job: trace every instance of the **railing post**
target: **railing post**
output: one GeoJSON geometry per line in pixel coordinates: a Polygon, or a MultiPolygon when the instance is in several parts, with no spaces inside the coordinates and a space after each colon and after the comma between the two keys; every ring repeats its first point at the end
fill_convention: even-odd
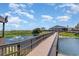
{"type": "Polygon", "coordinates": [[[1,52],[1,56],[3,56],[3,47],[0,49],[2,49],[1,52]]]}
{"type": "Polygon", "coordinates": [[[5,27],[5,23],[3,23],[3,25],[2,36],[4,39],[4,35],[5,27]]]}
{"type": "Polygon", "coordinates": [[[17,55],[20,56],[20,44],[18,44],[17,47],[17,51],[18,51],[17,55]]]}
{"type": "Polygon", "coordinates": [[[32,38],[31,40],[31,52],[32,50],[32,38]]]}

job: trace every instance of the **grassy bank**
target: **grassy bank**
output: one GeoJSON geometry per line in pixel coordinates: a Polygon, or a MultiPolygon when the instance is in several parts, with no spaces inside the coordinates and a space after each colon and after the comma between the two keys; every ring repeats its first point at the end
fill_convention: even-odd
{"type": "Polygon", "coordinates": [[[72,33],[68,32],[60,32],[59,35],[63,37],[70,37],[75,38],[79,38],[79,34],[72,33]]]}
{"type": "MultiPolygon", "coordinates": [[[[32,31],[30,30],[15,30],[13,31],[5,31],[5,37],[10,37],[21,36],[19,35],[24,36],[31,36],[32,35],[32,31]]],[[[0,36],[1,38],[1,34],[0,36]]]]}
{"type": "MultiPolygon", "coordinates": [[[[12,31],[5,31],[5,38],[9,38],[7,37],[11,38],[10,37],[23,36],[32,36],[32,30],[16,30],[12,31]]],[[[39,34],[41,35],[49,32],[46,31],[43,31],[43,32],[39,34]]],[[[1,36],[3,34],[0,34],[0,38],[1,36]]]]}

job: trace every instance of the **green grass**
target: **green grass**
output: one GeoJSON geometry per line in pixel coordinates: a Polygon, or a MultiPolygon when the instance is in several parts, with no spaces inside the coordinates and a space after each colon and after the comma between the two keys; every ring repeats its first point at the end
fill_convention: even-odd
{"type": "MultiPolygon", "coordinates": [[[[13,31],[5,31],[5,38],[7,38],[10,37],[8,38],[19,36],[32,36],[32,30],[15,30],[13,31]]],[[[46,31],[43,31],[43,32],[39,34],[41,35],[49,32],[46,31]]],[[[1,34],[0,36],[1,38],[1,34]]]]}
{"type": "MultiPolygon", "coordinates": [[[[32,36],[32,31],[30,30],[15,30],[13,31],[5,31],[5,39],[6,37],[10,37],[21,36],[19,35],[24,36],[32,36]]],[[[0,34],[0,36],[1,36],[1,35],[0,34]]]]}
{"type": "Polygon", "coordinates": [[[75,33],[65,32],[60,32],[59,35],[65,37],[70,37],[79,38],[79,34],[75,35],[75,33]]]}

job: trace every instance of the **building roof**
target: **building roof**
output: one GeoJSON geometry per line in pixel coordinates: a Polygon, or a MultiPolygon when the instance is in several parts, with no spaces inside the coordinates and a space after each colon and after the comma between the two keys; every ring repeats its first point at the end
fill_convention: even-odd
{"type": "Polygon", "coordinates": [[[67,27],[57,25],[52,28],[65,28],[67,27]]]}
{"type": "Polygon", "coordinates": [[[58,28],[65,28],[67,27],[57,25],[51,28],[49,29],[58,28]]]}

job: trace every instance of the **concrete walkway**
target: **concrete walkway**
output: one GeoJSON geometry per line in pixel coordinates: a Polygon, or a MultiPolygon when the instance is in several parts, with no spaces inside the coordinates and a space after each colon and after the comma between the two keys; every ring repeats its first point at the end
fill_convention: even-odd
{"type": "Polygon", "coordinates": [[[56,32],[55,34],[54,34],[40,43],[40,44],[31,51],[27,56],[47,56],[53,43],[54,41],[54,39],[57,34],[56,32]]]}

